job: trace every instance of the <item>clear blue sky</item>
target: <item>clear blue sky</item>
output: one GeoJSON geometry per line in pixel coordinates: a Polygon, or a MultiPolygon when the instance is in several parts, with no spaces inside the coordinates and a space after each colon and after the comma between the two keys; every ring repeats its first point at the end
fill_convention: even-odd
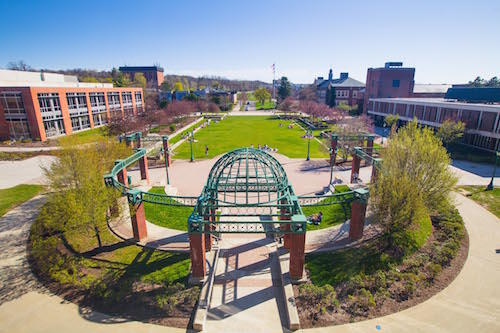
{"type": "Polygon", "coordinates": [[[35,68],[63,69],[74,68],[110,69],[122,65],[149,65],[160,62],[168,74],[219,75],[231,78],[258,79],[270,82],[272,78],[271,63],[276,62],[278,76],[286,75],[294,82],[304,83],[311,82],[315,76],[326,76],[329,68],[333,67],[335,76],[342,71],[350,72],[350,76],[365,82],[367,67],[381,67],[385,61],[402,61],[407,65],[416,67],[416,83],[456,83],[468,81],[478,75],[488,78],[500,75],[500,0],[451,1],[428,0],[412,1],[347,1],[279,0],[215,1],[135,1],[87,0],[45,1],[0,0],[0,67],[5,67],[9,61],[23,60],[35,68]]]}

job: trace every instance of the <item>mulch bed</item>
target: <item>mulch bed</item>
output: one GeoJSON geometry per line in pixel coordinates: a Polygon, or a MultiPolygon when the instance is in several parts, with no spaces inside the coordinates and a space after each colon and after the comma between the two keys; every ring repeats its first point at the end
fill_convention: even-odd
{"type": "Polygon", "coordinates": [[[458,275],[462,269],[468,256],[469,244],[469,240],[467,231],[462,239],[460,249],[455,257],[451,261],[449,266],[445,267],[434,280],[432,284],[425,288],[419,288],[414,294],[404,301],[397,301],[388,297],[381,305],[377,304],[375,308],[361,316],[354,316],[340,309],[333,312],[327,311],[323,313],[315,320],[311,320],[310,312],[304,305],[298,297],[299,294],[298,285],[293,286],[302,329],[303,328],[309,328],[336,325],[376,318],[398,312],[414,306],[425,301],[438,293],[449,285],[458,275]]]}

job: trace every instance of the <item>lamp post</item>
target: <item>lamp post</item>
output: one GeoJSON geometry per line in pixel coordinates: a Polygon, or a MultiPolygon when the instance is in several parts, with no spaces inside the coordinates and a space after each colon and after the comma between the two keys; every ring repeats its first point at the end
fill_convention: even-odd
{"type": "MultiPolygon", "coordinates": [[[[329,186],[331,185],[333,180],[333,176],[334,164],[332,159],[329,160],[331,160],[330,167],[330,177],[329,186]]],[[[338,148],[335,148],[335,152],[334,150],[335,156],[338,152],[338,148]]],[[[330,155],[332,152],[332,148],[329,149],[330,155]]]]}
{"type": "Polygon", "coordinates": [[[494,188],[494,177],[495,177],[498,160],[500,156],[500,151],[496,151],[495,162],[492,174],[491,180],[487,187],[487,190],[493,190],[494,188]]]}
{"type": "Polygon", "coordinates": [[[166,172],[166,177],[167,185],[169,185],[170,184],[169,177],[168,163],[168,159],[170,152],[168,147],[169,146],[164,143],[168,143],[168,136],[166,135],[165,134],[162,138],[163,142],[163,146],[161,150],[162,150],[164,156],[166,172]]]}
{"type": "Polygon", "coordinates": [[[306,161],[309,161],[310,159],[310,141],[312,134],[313,133],[309,134],[311,132],[307,131],[306,130],[306,134],[308,139],[307,156],[306,161]]]}
{"type": "Polygon", "coordinates": [[[384,136],[386,132],[386,125],[385,120],[383,126],[383,130],[381,143],[382,147],[384,143],[384,136]]]}
{"type": "Polygon", "coordinates": [[[193,144],[194,136],[193,129],[191,130],[190,141],[190,149],[191,151],[190,162],[193,162],[194,161],[193,152],[193,144]]]}

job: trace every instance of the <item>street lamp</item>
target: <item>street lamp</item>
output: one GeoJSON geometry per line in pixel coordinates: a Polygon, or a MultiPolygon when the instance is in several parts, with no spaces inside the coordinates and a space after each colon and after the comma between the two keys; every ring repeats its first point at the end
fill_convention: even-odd
{"type": "Polygon", "coordinates": [[[494,188],[494,177],[495,177],[498,160],[500,156],[500,151],[497,151],[495,154],[495,162],[492,174],[491,180],[487,187],[487,190],[493,190],[494,188]]]}
{"type": "Polygon", "coordinates": [[[163,153],[165,162],[166,174],[167,185],[171,184],[170,183],[169,178],[168,161],[168,158],[170,153],[168,145],[164,143],[168,143],[168,136],[166,135],[162,137],[163,142],[163,146],[161,149],[161,153],[163,153]]]}
{"type": "Polygon", "coordinates": [[[191,130],[190,141],[190,149],[191,151],[190,162],[193,162],[194,161],[193,152],[193,144],[194,136],[193,129],[191,130]]]}
{"type": "Polygon", "coordinates": [[[382,146],[384,143],[384,136],[386,132],[386,124],[384,120],[383,126],[383,130],[381,144],[382,146]]]}
{"type": "MultiPolygon", "coordinates": [[[[333,178],[334,163],[334,159],[330,158],[331,163],[330,164],[330,176],[329,187],[332,184],[333,178]]],[[[338,148],[335,148],[334,152],[336,157],[338,152],[338,148]]],[[[330,154],[332,154],[332,148],[330,148],[329,151],[330,154]]]]}
{"type": "MultiPolygon", "coordinates": [[[[308,139],[308,143],[307,156],[306,161],[309,161],[310,159],[310,140],[312,135],[313,134],[308,131],[306,131],[306,135],[308,139]]],[[[311,131],[312,133],[312,130],[311,131]]]]}

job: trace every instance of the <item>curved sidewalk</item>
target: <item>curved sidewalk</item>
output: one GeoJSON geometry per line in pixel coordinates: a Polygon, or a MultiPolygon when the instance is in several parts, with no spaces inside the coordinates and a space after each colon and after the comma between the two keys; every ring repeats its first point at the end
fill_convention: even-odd
{"type": "Polygon", "coordinates": [[[500,332],[500,253],[495,252],[500,249],[500,220],[491,213],[473,201],[463,196],[455,194],[456,205],[463,218],[469,234],[469,252],[467,260],[462,270],[454,281],[442,291],[428,300],[413,307],[400,312],[383,317],[360,322],[336,326],[303,330],[303,332],[317,333],[324,332],[426,332],[479,332],[486,333],[500,332]]]}

